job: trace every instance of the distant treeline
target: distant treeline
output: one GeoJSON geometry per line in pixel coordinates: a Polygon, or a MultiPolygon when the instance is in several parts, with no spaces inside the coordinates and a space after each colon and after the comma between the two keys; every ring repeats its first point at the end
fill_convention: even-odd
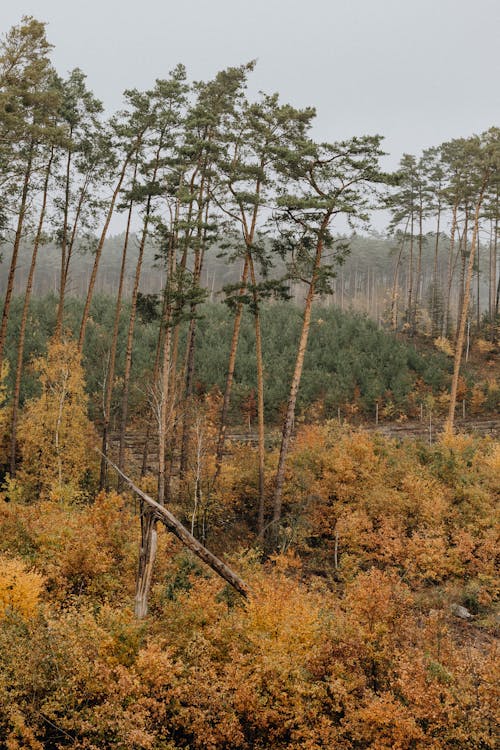
{"type": "MultiPolygon", "coordinates": [[[[348,237],[338,236],[338,242],[348,243],[348,252],[331,282],[331,290],[317,301],[323,306],[336,306],[343,310],[365,313],[380,325],[389,325],[390,298],[393,284],[398,242],[394,237],[378,235],[369,236],[354,234],[348,237]]],[[[241,263],[228,263],[220,246],[214,245],[207,250],[201,281],[211,302],[224,300],[224,287],[237,283],[241,275],[241,263]]],[[[96,293],[112,296],[119,286],[121,258],[126,235],[120,234],[106,238],[96,281],[96,293]]],[[[33,284],[33,296],[40,297],[58,293],[59,278],[60,248],[51,241],[41,249],[33,284]]],[[[73,259],[68,284],[71,297],[85,298],[94,261],[93,252],[97,239],[80,243],[73,259]]],[[[165,285],[165,273],[157,244],[147,241],[139,288],[143,294],[159,294],[165,285]]],[[[435,236],[431,232],[424,238],[422,258],[422,308],[420,312],[420,326],[425,329],[429,325],[433,285],[433,260],[435,236]]],[[[133,234],[130,239],[123,294],[128,299],[132,294],[139,243],[138,235],[133,234]]],[[[26,286],[31,245],[25,241],[20,251],[19,263],[14,285],[14,294],[22,294],[26,286]]],[[[444,257],[449,248],[449,238],[444,236],[441,241],[443,256],[439,258],[437,273],[440,288],[445,286],[447,269],[444,257]]],[[[479,298],[481,314],[487,312],[488,288],[486,275],[480,274],[479,298]]],[[[307,288],[299,281],[289,280],[290,295],[295,302],[302,302],[307,288]]],[[[271,278],[278,278],[285,273],[284,263],[277,257],[268,272],[271,278]]],[[[0,266],[0,293],[5,294],[9,267],[3,262],[0,266]]],[[[458,292],[452,289],[451,306],[455,311],[459,301],[458,292]]],[[[399,283],[406,288],[408,284],[406,269],[401,269],[399,283]]],[[[3,259],[8,258],[10,247],[3,243],[1,250],[3,259]]],[[[477,307],[477,287],[473,294],[474,307],[477,307]]]]}

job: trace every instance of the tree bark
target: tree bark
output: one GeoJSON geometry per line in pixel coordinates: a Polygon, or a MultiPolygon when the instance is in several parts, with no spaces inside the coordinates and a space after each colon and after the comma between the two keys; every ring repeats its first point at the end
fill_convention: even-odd
{"type": "Polygon", "coordinates": [[[19,334],[16,371],[13,398],[10,453],[10,474],[15,477],[16,469],[16,459],[17,431],[19,407],[21,378],[22,376],[25,336],[31,296],[39,246],[41,241],[46,210],[50,176],[54,154],[54,148],[52,148],[46,170],[43,192],[42,202],[37,230],[34,242],[29,272],[27,281],[21,321],[19,334]]]}
{"type": "Polygon", "coordinates": [[[310,327],[311,316],[317,278],[320,267],[324,242],[324,233],[330,221],[330,215],[327,215],[323,221],[319,232],[314,263],[308,292],[305,304],[303,321],[297,353],[296,361],[292,379],[286,414],[283,427],[279,459],[275,482],[273,521],[275,540],[277,542],[282,511],[282,498],[285,475],[285,467],[290,445],[295,415],[295,409],[298,390],[300,383],[310,327]]]}
{"type": "MultiPolygon", "coordinates": [[[[125,275],[127,254],[133,207],[133,199],[131,199],[129,205],[125,235],[122,253],[122,257],[114,320],[112,338],[109,357],[104,400],[102,442],[102,450],[103,456],[107,456],[108,452],[108,438],[115,369],[117,347],[124,281],[125,275]]],[[[107,483],[107,465],[103,457],[101,461],[99,486],[102,491],[107,483]]],[[[137,161],[133,176],[132,191],[135,185],[137,170],[137,161]]]]}
{"type": "Polygon", "coordinates": [[[92,298],[100,260],[104,244],[114,210],[115,204],[123,182],[129,164],[133,154],[139,146],[137,145],[134,151],[130,151],[124,160],[122,167],[111,201],[96,251],[92,270],[89,282],[84,310],[82,316],[78,345],[78,349],[80,353],[82,352],[85,338],[85,333],[89,315],[92,298]]]}
{"type": "Polygon", "coordinates": [[[458,206],[455,202],[453,209],[452,222],[450,236],[450,241],[448,257],[448,265],[445,309],[443,319],[442,336],[445,337],[449,336],[450,321],[451,292],[453,276],[453,260],[455,240],[457,225],[457,216],[458,206]]]}
{"type": "Polygon", "coordinates": [[[65,295],[69,271],[69,267],[76,238],[77,230],[81,213],[87,194],[90,183],[90,174],[88,174],[81,189],[79,198],[74,218],[70,240],[66,248],[64,266],[61,263],[61,273],[55,332],[54,334],[56,338],[60,338],[62,331],[63,324],[65,295]]]}
{"type": "Polygon", "coordinates": [[[445,426],[445,433],[453,433],[458,384],[466,324],[473,272],[475,250],[479,232],[479,219],[485,186],[484,184],[476,204],[472,238],[464,292],[460,316],[457,334],[454,362],[454,368],[451,388],[449,410],[448,417],[445,426]]]}
{"type": "Polygon", "coordinates": [[[257,406],[258,418],[258,453],[259,475],[259,497],[258,520],[258,536],[262,539],[264,535],[265,503],[265,437],[264,414],[264,382],[262,348],[262,344],[259,301],[256,286],[256,280],[253,259],[249,253],[249,263],[251,279],[253,287],[254,324],[255,328],[256,348],[257,384],[258,402],[257,406]]]}
{"type": "MultiPolygon", "coordinates": [[[[220,421],[216,452],[216,457],[215,470],[213,482],[215,484],[220,474],[224,452],[225,440],[231,393],[235,367],[237,350],[242,317],[243,313],[243,302],[239,301],[237,306],[233,324],[233,332],[231,342],[227,374],[220,421]]],[[[244,294],[249,270],[249,257],[246,253],[240,284],[240,297],[244,294]]]]}
{"type": "Polygon", "coordinates": [[[0,327],[0,374],[2,370],[3,355],[10,312],[11,301],[12,297],[15,274],[17,266],[17,261],[27,207],[27,201],[32,170],[34,151],[34,143],[31,142],[29,149],[21,196],[21,200],[9,272],[0,327]]]}
{"type": "MultiPolygon", "coordinates": [[[[118,465],[122,469],[124,465],[125,455],[125,439],[128,414],[128,404],[130,381],[130,377],[132,362],[133,338],[134,335],[138,293],[145,246],[147,236],[151,205],[151,195],[149,195],[147,201],[146,210],[145,214],[134,279],[134,284],[132,294],[129,324],[128,328],[123,381],[123,389],[121,403],[121,413],[119,443],[119,452],[118,465]]],[[[122,490],[122,483],[120,479],[118,485],[119,490],[122,490]]]]}

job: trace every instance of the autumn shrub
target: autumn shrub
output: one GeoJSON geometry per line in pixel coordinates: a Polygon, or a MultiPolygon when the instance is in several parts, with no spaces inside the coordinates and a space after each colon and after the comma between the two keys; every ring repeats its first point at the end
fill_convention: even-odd
{"type": "Polygon", "coordinates": [[[32,617],[36,612],[43,588],[43,578],[39,573],[27,569],[23,561],[16,558],[10,558],[0,555],[0,618],[5,617],[10,610],[24,617],[32,617]]]}
{"type": "Polygon", "coordinates": [[[295,519],[296,536],[295,547],[314,569],[347,580],[373,565],[386,569],[394,569],[415,587],[443,582],[456,577],[472,577],[478,575],[480,569],[493,597],[496,478],[497,449],[491,441],[464,437],[446,438],[432,446],[396,443],[361,431],[347,431],[333,422],[322,426],[306,426],[299,431],[290,460],[286,492],[288,519],[295,519]]]}
{"type": "Polygon", "coordinates": [[[22,457],[22,465],[17,477],[27,500],[32,501],[39,497],[67,502],[77,500],[84,496],[85,484],[96,467],[96,455],[93,450],[96,440],[94,429],[87,416],[87,398],[80,355],[75,342],[53,340],[49,343],[47,357],[37,359],[33,366],[39,377],[41,389],[41,395],[32,399],[25,406],[18,434],[22,457]]]}
{"type": "Polygon", "coordinates": [[[131,513],[123,497],[113,493],[100,493],[92,505],[71,507],[49,500],[32,505],[16,502],[5,504],[0,513],[1,548],[14,549],[28,560],[36,560],[37,566],[45,577],[48,591],[53,599],[63,601],[68,597],[82,595],[102,599],[119,596],[130,596],[133,590],[135,577],[135,558],[138,522],[131,513]]]}

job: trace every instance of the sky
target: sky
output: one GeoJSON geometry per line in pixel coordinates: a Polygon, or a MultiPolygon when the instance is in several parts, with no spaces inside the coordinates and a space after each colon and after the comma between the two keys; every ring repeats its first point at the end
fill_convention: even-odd
{"type": "Polygon", "coordinates": [[[395,168],[403,153],[414,153],[452,138],[471,135],[500,124],[500,0],[262,0],[139,0],[86,0],[80,3],[75,0],[3,0],[0,4],[0,31],[5,32],[26,14],[47,22],[47,36],[54,46],[53,61],[61,75],[78,66],[88,75],[88,84],[110,113],[120,107],[124,88],[149,88],[156,78],[166,77],[179,61],[186,65],[190,79],[207,81],[223,68],[257,59],[257,67],[250,80],[249,93],[278,91],[282,100],[297,106],[316,106],[317,114],[314,136],[327,141],[375,132],[384,136],[385,168],[395,168]]]}

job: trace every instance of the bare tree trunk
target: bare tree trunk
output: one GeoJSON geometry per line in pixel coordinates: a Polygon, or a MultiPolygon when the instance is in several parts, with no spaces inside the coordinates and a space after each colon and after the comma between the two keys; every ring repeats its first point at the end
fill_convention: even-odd
{"type": "Polygon", "coordinates": [[[0,372],[2,371],[3,355],[10,312],[11,302],[18,256],[24,224],[27,207],[27,201],[32,170],[33,161],[34,143],[31,141],[26,168],[24,176],[20,207],[19,211],[11,261],[10,265],[0,328],[0,372]]]}
{"type": "MultiPolygon", "coordinates": [[[[219,477],[224,453],[225,439],[230,402],[231,393],[235,367],[238,342],[243,312],[243,302],[239,301],[237,306],[233,324],[233,333],[232,335],[224,395],[221,413],[220,424],[217,443],[216,454],[215,472],[213,482],[215,483],[219,477]]],[[[244,294],[249,270],[249,257],[246,253],[240,284],[240,297],[244,294]]]]}
{"type": "MultiPolygon", "coordinates": [[[[72,155],[72,150],[70,145],[68,152],[66,163],[65,184],[65,193],[63,215],[63,225],[61,241],[61,255],[59,300],[56,324],[55,336],[60,337],[62,326],[62,316],[64,301],[65,273],[66,267],[67,242],[68,226],[68,221],[70,198],[70,179],[72,155]]],[[[70,125],[69,140],[71,142],[73,134],[73,127],[70,125]]]]}
{"type": "Polygon", "coordinates": [[[432,295],[431,304],[432,308],[431,313],[431,335],[433,339],[437,334],[438,323],[437,316],[437,301],[438,279],[438,262],[439,242],[440,230],[441,208],[439,204],[438,208],[436,234],[434,253],[433,277],[432,290],[432,295]]]}
{"type": "MultiPolygon", "coordinates": [[[[107,485],[107,465],[105,459],[108,453],[108,437],[111,412],[111,404],[113,391],[117,345],[118,341],[119,327],[122,304],[122,298],[126,266],[127,253],[130,233],[131,222],[133,207],[133,199],[131,199],[129,205],[124,242],[122,252],[122,256],[114,319],[113,330],[106,381],[103,416],[102,441],[102,451],[103,457],[101,461],[99,486],[101,490],[107,485]]],[[[132,192],[135,186],[137,170],[137,161],[136,164],[133,179],[132,192]]]]}
{"type": "Polygon", "coordinates": [[[78,345],[78,349],[81,354],[84,343],[86,327],[88,320],[95,283],[100,260],[104,244],[114,210],[115,204],[123,182],[128,165],[132,156],[132,151],[125,158],[111,201],[95,254],[93,267],[89,282],[84,310],[82,316],[78,345]]]}
{"type": "Polygon", "coordinates": [[[60,338],[62,332],[64,313],[64,308],[65,296],[69,272],[69,268],[76,237],[80,217],[83,205],[87,196],[88,190],[90,183],[90,173],[86,178],[81,190],[74,218],[70,241],[67,245],[65,253],[64,267],[61,262],[61,273],[59,291],[59,297],[57,310],[56,325],[54,335],[56,339],[60,338]]]}
{"type": "MultiPolygon", "coordinates": [[[[464,229],[460,246],[460,266],[459,289],[459,298],[457,314],[457,327],[455,341],[457,344],[459,333],[459,323],[465,295],[467,260],[468,234],[469,230],[469,208],[467,205],[465,212],[465,218],[464,229]]],[[[471,247],[471,253],[473,253],[473,249],[471,247]]]]}
{"type": "Polygon", "coordinates": [[[454,368],[452,380],[448,418],[445,425],[445,432],[452,434],[454,427],[455,410],[460,369],[464,340],[467,315],[469,302],[473,271],[475,249],[478,237],[479,229],[479,218],[485,187],[484,183],[476,205],[474,220],[473,232],[464,292],[458,328],[454,362],[454,368]]]}
{"type": "Polygon", "coordinates": [[[394,271],[393,280],[391,299],[391,328],[393,331],[397,331],[398,317],[398,295],[399,273],[399,269],[400,265],[405,242],[404,243],[408,223],[408,221],[400,243],[400,247],[394,271]]]}
{"type": "MultiPolygon", "coordinates": [[[[494,236],[492,252],[491,277],[490,285],[491,289],[491,306],[490,310],[491,332],[491,339],[495,341],[495,329],[496,317],[498,313],[498,289],[495,298],[495,292],[497,272],[498,237],[498,214],[495,218],[494,236]]],[[[497,215],[498,213],[498,193],[497,195],[497,215]]]]}
{"type": "Polygon", "coordinates": [[[414,235],[414,225],[413,208],[412,210],[411,217],[410,240],[410,246],[408,276],[408,321],[410,334],[413,334],[414,330],[413,307],[413,265],[414,235]]]}
{"type": "Polygon", "coordinates": [[[157,544],[156,517],[154,512],[146,503],[141,500],[141,543],[139,552],[139,556],[137,577],[135,599],[135,616],[139,619],[145,618],[148,612],[148,604],[149,592],[151,587],[154,562],[156,558],[157,544]]]}
{"type": "Polygon", "coordinates": [[[478,234],[477,241],[477,287],[476,285],[477,293],[476,320],[477,329],[479,332],[481,323],[480,318],[480,238],[478,234]]]}
{"type": "MultiPolygon", "coordinates": [[[[186,349],[185,374],[185,404],[183,417],[181,447],[179,475],[182,480],[186,472],[188,459],[190,424],[191,419],[190,408],[194,385],[195,343],[197,328],[197,323],[195,315],[196,305],[191,304],[191,314],[186,349]]],[[[208,201],[205,207],[201,205],[203,200],[205,187],[203,177],[200,188],[200,208],[198,214],[198,235],[195,253],[195,261],[193,275],[193,285],[198,286],[201,278],[206,237],[206,230],[202,227],[203,211],[205,215],[205,226],[208,219],[208,201]]]]}
{"type": "MultiPolygon", "coordinates": [[[[152,388],[155,388],[159,378],[160,364],[160,360],[164,338],[164,321],[166,320],[167,308],[167,289],[165,285],[163,297],[162,312],[160,318],[154,363],[152,373],[152,388]]],[[[149,449],[149,442],[151,435],[151,420],[148,418],[144,445],[141,472],[141,477],[145,476],[147,468],[149,449]]]]}
{"type": "Polygon", "coordinates": [[[310,327],[313,300],[315,295],[315,288],[320,267],[324,242],[324,234],[330,219],[330,214],[323,221],[319,234],[316,249],[315,259],[305,304],[302,328],[297,353],[296,362],[291,384],[286,414],[283,427],[279,459],[275,482],[273,522],[275,537],[277,541],[282,511],[282,498],[285,475],[285,466],[288,455],[293,428],[297,395],[300,383],[310,327]]]}
{"type": "Polygon", "coordinates": [[[27,282],[20,327],[18,343],[17,360],[13,399],[11,430],[10,459],[10,474],[15,477],[16,469],[16,459],[17,431],[21,380],[22,374],[25,336],[31,296],[39,246],[41,241],[46,210],[50,176],[54,154],[54,148],[52,148],[47,166],[43,190],[42,202],[37,230],[34,242],[29,272],[27,282]]]}
{"type": "Polygon", "coordinates": [[[264,532],[265,504],[265,436],[264,413],[264,382],[260,317],[259,301],[256,286],[256,279],[254,266],[252,256],[248,253],[251,278],[253,289],[254,323],[255,327],[256,347],[257,383],[258,402],[257,406],[258,418],[258,453],[259,475],[259,496],[258,519],[258,532],[259,538],[263,538],[264,532]]]}
{"type": "Polygon", "coordinates": [[[158,481],[158,500],[161,505],[165,503],[166,487],[167,483],[166,476],[166,457],[167,435],[168,421],[170,401],[171,349],[172,330],[171,325],[171,310],[168,309],[165,324],[165,329],[163,347],[163,358],[160,393],[160,412],[158,440],[158,460],[159,464],[158,481]]]}
{"type": "MultiPolygon", "coordinates": [[[[130,314],[127,338],[121,407],[121,417],[120,424],[118,464],[121,470],[124,466],[125,454],[125,443],[126,429],[128,414],[128,405],[132,357],[133,343],[139,286],[143,259],[148,230],[151,205],[151,195],[149,195],[147,201],[139,250],[136,266],[132,293],[130,314]]],[[[120,479],[118,485],[120,491],[122,488],[122,483],[120,479]]]]}
{"type": "Polygon", "coordinates": [[[451,293],[453,274],[453,261],[455,240],[457,225],[457,216],[458,206],[456,203],[453,208],[452,222],[450,236],[450,242],[448,258],[448,267],[446,293],[446,299],[444,312],[442,333],[443,337],[447,337],[449,334],[450,320],[449,322],[450,315],[451,293]]]}
{"type": "Polygon", "coordinates": [[[418,219],[419,225],[418,250],[416,280],[416,286],[414,302],[414,313],[413,317],[415,328],[417,327],[418,316],[421,305],[422,287],[422,261],[423,239],[423,209],[420,196],[420,201],[418,219]]]}

